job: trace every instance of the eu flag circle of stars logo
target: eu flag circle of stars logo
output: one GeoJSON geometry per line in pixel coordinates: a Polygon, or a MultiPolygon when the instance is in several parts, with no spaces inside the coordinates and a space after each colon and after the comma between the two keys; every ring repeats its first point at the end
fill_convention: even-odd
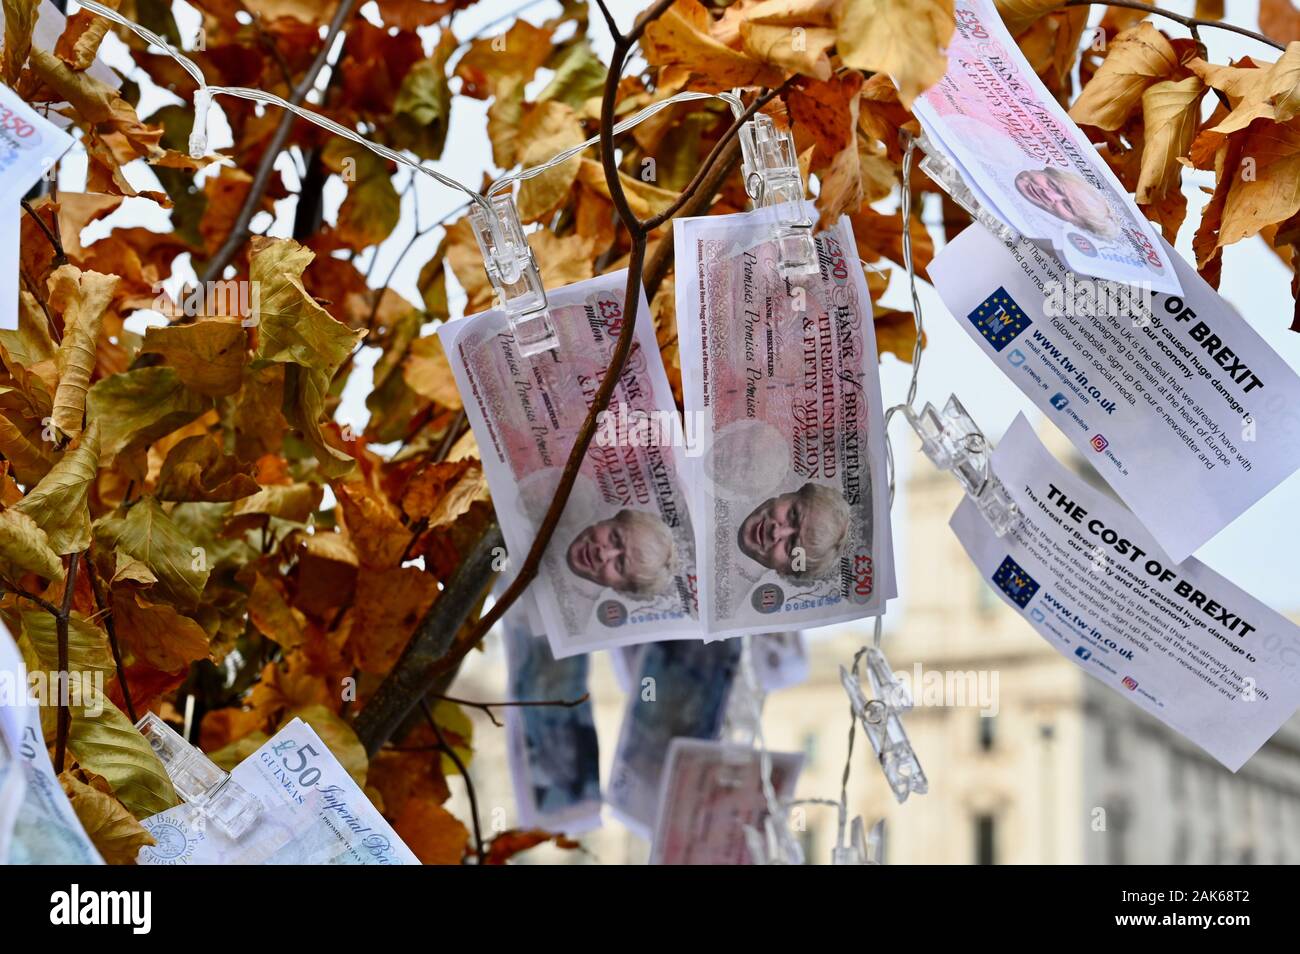
{"type": "Polygon", "coordinates": [[[968,319],[972,322],[981,335],[991,344],[996,351],[1000,352],[1031,324],[1031,320],[1003,287],[999,286],[996,290],[968,315],[968,319]]]}
{"type": "Polygon", "coordinates": [[[1039,583],[1035,580],[1011,557],[1007,556],[992,576],[992,582],[1018,606],[1023,609],[1039,589],[1039,583]]]}

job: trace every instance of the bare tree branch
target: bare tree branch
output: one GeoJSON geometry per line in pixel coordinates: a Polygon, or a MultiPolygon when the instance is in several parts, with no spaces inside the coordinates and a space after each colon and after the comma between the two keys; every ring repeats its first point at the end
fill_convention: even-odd
{"type": "Polygon", "coordinates": [[[438,742],[438,749],[454,763],[465,783],[471,810],[478,862],[481,866],[486,860],[486,853],[482,835],[476,791],[465,764],[453,747],[447,743],[426,701],[421,698],[420,707],[438,742]]]}
{"type": "MultiPolygon", "coordinates": [[[[678,213],[687,217],[701,214],[712,202],[723,182],[736,168],[740,158],[740,145],[738,137],[734,136],[727,141],[724,151],[719,154],[707,177],[700,184],[692,197],[680,206],[678,213]]],[[[673,265],[675,244],[674,234],[670,229],[648,256],[644,270],[643,283],[648,301],[652,301],[673,265]]]]}
{"type": "Polygon", "coordinates": [[[66,747],[71,724],[71,714],[66,696],[69,691],[67,678],[69,661],[69,623],[72,601],[75,589],[79,560],[77,554],[72,554],[67,563],[62,601],[58,612],[55,616],[57,647],[57,672],[61,674],[58,707],[56,749],[54,768],[56,775],[64,770],[66,747]]]}
{"type": "MultiPolygon", "coordinates": [[[[201,278],[203,284],[220,278],[226,267],[249,237],[249,226],[271,181],[276,161],[287,143],[297,117],[293,112],[285,110],[261,158],[248,192],[225,241],[207,265],[201,278]]],[[[314,87],[317,76],[326,64],[339,33],[350,20],[358,4],[358,0],[342,0],[334,14],[321,47],[312,63],[297,85],[291,91],[288,101],[299,106],[314,87]]]]}
{"type": "Polygon", "coordinates": [[[502,724],[496,717],[492,710],[496,708],[521,708],[542,707],[573,708],[589,700],[590,694],[585,692],[583,696],[573,700],[525,700],[490,702],[480,702],[463,699],[443,694],[431,694],[442,700],[452,702],[458,705],[481,710],[498,729],[502,724]]]}
{"type": "MultiPolygon", "coordinates": [[[[417,634],[372,699],[359,714],[354,728],[371,755],[378,750],[440,677],[453,672],[536,577],[543,555],[559,522],[585,456],[630,353],[637,309],[631,306],[617,338],[608,371],[602,379],[561,474],[555,496],[514,579],[490,609],[456,638],[470,608],[486,587],[490,561],[484,559],[482,540],[456,573],[417,630],[417,634]],[[445,613],[440,609],[446,601],[451,603],[445,613]]],[[[619,81],[628,56],[647,25],[669,8],[673,0],[659,0],[639,18],[635,27],[626,36],[617,36],[604,89],[600,123],[602,164],[610,197],[630,237],[630,247],[625,302],[636,302],[641,284],[648,236],[656,223],[639,220],[631,209],[618,173],[613,133],[619,81]]],[[[699,193],[711,168],[719,165],[726,146],[718,144],[693,182],[699,193]]],[[[734,122],[723,139],[728,141],[736,136],[741,125],[734,122]]],[[[494,526],[495,545],[500,545],[500,530],[494,526]]]]}
{"type": "Polygon", "coordinates": [[[61,242],[48,225],[35,210],[27,199],[23,198],[20,205],[37,224],[54,250],[55,254],[53,265],[57,268],[68,262],[67,258],[61,242]]]}
{"type": "Polygon", "coordinates": [[[439,674],[437,667],[452,646],[455,636],[480,600],[492,578],[497,555],[504,544],[498,525],[492,523],[465,557],[417,628],[398,661],[355,718],[354,729],[371,757],[379,750],[434,685],[439,674]]]}
{"type": "Polygon", "coordinates": [[[82,557],[98,610],[104,614],[103,620],[128,716],[133,724],[137,719],[123,664],[117,635],[113,611],[108,607],[103,586],[97,575],[87,550],[83,553],[82,557]]]}
{"type": "Polygon", "coordinates": [[[1179,23],[1186,27],[1196,35],[1200,27],[1209,27],[1219,29],[1247,37],[1280,50],[1285,51],[1285,45],[1269,38],[1261,33],[1229,23],[1179,14],[1135,0],[1066,0],[1065,7],[1073,7],[1098,5],[1124,8],[1143,11],[1148,14],[1161,16],[1179,23]]]}

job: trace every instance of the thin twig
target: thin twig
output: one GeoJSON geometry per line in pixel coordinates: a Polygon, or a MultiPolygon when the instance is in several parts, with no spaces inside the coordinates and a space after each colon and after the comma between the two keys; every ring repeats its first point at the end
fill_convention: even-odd
{"type": "MultiPolygon", "coordinates": [[[[372,326],[382,292],[390,284],[392,277],[404,256],[421,236],[418,211],[418,195],[416,191],[415,173],[411,173],[405,185],[399,194],[399,208],[408,196],[412,196],[412,204],[414,211],[414,218],[412,236],[394,264],[384,285],[376,291],[375,305],[371,312],[367,326],[368,330],[372,326]]],[[[380,247],[376,245],[363,277],[368,287],[374,270],[378,263],[380,247]]]]}
{"type": "Polygon", "coordinates": [[[35,210],[28,200],[24,198],[21,202],[22,207],[37,224],[48,240],[55,252],[54,264],[56,268],[68,262],[65,251],[59,238],[35,210]]]}
{"type": "MultiPolygon", "coordinates": [[[[455,216],[465,210],[472,203],[466,202],[461,204],[440,219],[424,229],[417,227],[407,244],[399,254],[389,271],[383,285],[373,290],[374,298],[366,324],[367,331],[373,328],[384,292],[390,285],[395,274],[405,257],[419,240],[423,238],[455,216]]],[[[413,203],[418,212],[419,197],[417,191],[413,203]]],[[[378,257],[378,248],[376,248],[376,262],[378,257]]]]}
{"type": "Polygon", "coordinates": [[[1286,46],[1258,32],[1229,23],[1175,13],[1135,0],[1066,0],[1065,8],[1096,5],[1125,8],[1142,11],[1148,14],[1161,16],[1179,23],[1193,31],[1201,27],[1210,27],[1238,34],[1283,51],[1286,46]]]}
{"type": "Polygon", "coordinates": [[[67,697],[69,690],[68,666],[69,662],[69,623],[72,600],[74,594],[79,561],[75,553],[69,560],[65,575],[65,586],[61,606],[55,616],[57,647],[57,665],[61,680],[61,690],[58,712],[55,761],[54,765],[56,775],[64,770],[66,748],[71,724],[71,714],[67,697]]]}
{"type": "Polygon", "coordinates": [[[434,462],[444,461],[460,435],[465,421],[465,413],[463,407],[448,427],[447,432],[434,456],[434,462]]]}
{"type": "Polygon", "coordinates": [[[46,302],[42,296],[43,292],[35,281],[22,266],[21,260],[19,264],[20,278],[29,293],[37,303],[46,318],[49,334],[57,346],[62,340],[62,335],[46,302]]]}
{"type": "MultiPolygon", "coordinates": [[[[465,420],[465,413],[463,407],[453,419],[432,458],[432,463],[438,463],[444,461],[462,430],[465,420]]],[[[403,564],[411,557],[412,551],[428,527],[429,519],[425,516],[420,518],[410,525],[411,537],[403,551],[399,564],[403,564]]]]}
{"type": "MultiPolygon", "coordinates": [[[[703,180],[690,200],[680,206],[679,214],[688,217],[701,214],[712,202],[723,182],[735,169],[740,158],[740,142],[734,135],[728,142],[725,150],[719,153],[709,176],[703,180]]],[[[644,269],[643,284],[648,302],[652,302],[675,260],[675,242],[673,230],[668,230],[648,256],[644,269]]]]}
{"type": "MultiPolygon", "coordinates": [[[[451,670],[481,640],[531,583],[540,568],[542,557],[558,524],[596,431],[599,419],[607,408],[631,349],[638,310],[635,305],[641,285],[649,226],[632,212],[620,177],[612,132],[620,77],[629,52],[648,24],[661,15],[671,6],[673,0],[659,0],[640,17],[629,34],[617,36],[603,93],[600,123],[601,161],[610,197],[631,239],[624,301],[629,304],[609,362],[609,369],[602,378],[564,466],[554,497],[541,522],[532,544],[515,577],[494,604],[449,651],[434,669],[437,675],[451,670]]],[[[715,162],[722,151],[715,147],[712,156],[715,162]]],[[[697,189],[702,177],[696,176],[697,189]]],[[[739,129],[733,124],[729,133],[739,129]]]]}
{"type": "Polygon", "coordinates": [[[59,608],[52,603],[41,597],[11,583],[4,582],[3,587],[18,596],[29,600],[36,603],[52,615],[57,616],[59,612],[59,608]]]}
{"type": "Polygon", "coordinates": [[[117,637],[113,611],[107,605],[104,591],[90,560],[89,551],[82,553],[87,575],[98,609],[103,615],[103,619],[128,716],[133,724],[137,718],[126,677],[117,637]]]}
{"type": "Polygon", "coordinates": [[[465,783],[470,804],[478,861],[480,865],[485,864],[486,854],[482,834],[475,788],[464,763],[454,749],[446,741],[426,701],[422,698],[419,704],[424,715],[437,739],[440,750],[449,757],[456,766],[465,783]]]}
{"type": "Polygon", "coordinates": [[[606,0],[596,0],[597,5],[605,20],[608,28],[612,37],[616,39],[621,38],[621,33],[605,1],[606,0]]]}
{"type": "MultiPolygon", "coordinates": [[[[248,237],[249,224],[256,213],[274,172],[276,162],[290,135],[297,117],[292,111],[285,110],[276,129],[264,151],[247,194],[225,241],[206,266],[201,280],[203,284],[219,278],[248,237]]],[[[358,0],[341,0],[334,14],[321,47],[309,68],[297,85],[293,87],[288,101],[296,106],[301,104],[314,87],[317,76],[326,64],[337,37],[352,16],[358,4],[358,0]]]]}
{"type": "MultiPolygon", "coordinates": [[[[738,137],[741,127],[760,109],[791,86],[797,76],[792,76],[778,88],[764,91],[733,121],[732,125],[714,146],[704,163],[679,196],[668,207],[644,222],[646,232],[652,231],[660,225],[672,218],[701,193],[705,181],[714,171],[723,152],[733,147],[732,142],[738,137]]],[[[712,193],[703,201],[708,202],[712,193]]]]}
{"type": "Polygon", "coordinates": [[[292,72],[288,63],[274,39],[263,28],[261,16],[257,13],[248,9],[246,4],[240,3],[241,8],[250,16],[251,22],[260,44],[267,49],[279,68],[285,83],[286,89],[291,89],[293,85],[292,72]]]}
{"type": "Polygon", "coordinates": [[[590,694],[586,693],[578,699],[570,700],[532,700],[489,702],[477,702],[463,699],[443,694],[430,693],[439,699],[483,711],[496,728],[502,726],[491,710],[498,707],[549,707],[572,708],[590,700],[590,694]]]}

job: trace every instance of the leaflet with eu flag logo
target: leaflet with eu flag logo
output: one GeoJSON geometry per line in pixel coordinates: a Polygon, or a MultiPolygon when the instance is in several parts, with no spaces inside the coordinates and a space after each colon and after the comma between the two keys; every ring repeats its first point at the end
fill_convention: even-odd
{"type": "Polygon", "coordinates": [[[1300,467],[1300,378],[1248,323],[1167,245],[1163,246],[1185,290],[1181,296],[1091,279],[1069,271],[1046,250],[1024,240],[1010,245],[977,225],[963,232],[932,261],[928,272],[949,311],[983,351],[1066,435],[1138,517],[1175,563],[1180,563],[1300,467]]]}
{"type": "Polygon", "coordinates": [[[1003,600],[1059,652],[1094,677],[1204,749],[1235,772],[1300,708],[1300,628],[1193,558],[1176,565],[1130,512],[1058,462],[1039,440],[1024,417],[1019,415],[992,455],[992,466],[1024,516],[1018,527],[999,538],[970,497],[964,498],[949,523],[983,578],[1003,600]]]}

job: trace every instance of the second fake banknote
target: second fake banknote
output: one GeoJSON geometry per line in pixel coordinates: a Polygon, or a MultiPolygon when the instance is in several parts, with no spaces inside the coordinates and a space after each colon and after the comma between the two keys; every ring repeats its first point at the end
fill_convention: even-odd
{"type": "Polygon", "coordinates": [[[137,862],[143,865],[180,866],[210,864],[327,865],[419,865],[419,861],[348,774],[311,726],[296,717],[232,771],[231,778],[262,803],[261,816],[238,840],[232,840],[213,825],[204,824],[191,805],[180,805],[143,820],[143,824],[157,844],[141,849],[137,862]]]}
{"type": "Polygon", "coordinates": [[[618,817],[635,832],[649,838],[656,818],[662,776],[670,744],[676,737],[715,739],[722,730],[734,681],[739,667],[743,645],[739,639],[706,643],[696,640],[649,643],[642,654],[639,674],[625,710],[606,795],[607,802],[618,817]]]}
{"type": "MultiPolygon", "coordinates": [[[[576,704],[518,705],[505,708],[507,747],[519,816],[517,827],[575,834],[600,826],[602,803],[599,773],[599,748],[592,703],[589,699],[576,704]]],[[[589,658],[586,654],[555,660],[544,636],[532,634],[525,615],[517,605],[504,615],[503,626],[508,672],[508,691],[510,702],[573,702],[588,694],[589,658]]]]}
{"type": "Polygon", "coordinates": [[[871,303],[847,219],[817,236],[818,272],[792,278],[781,274],[773,226],[781,212],[772,208],[745,213],[675,220],[677,278],[676,295],[685,414],[698,417],[699,456],[691,458],[692,514],[697,524],[700,612],[706,637],[813,627],[882,613],[894,587],[883,434],[883,415],[871,303]]]}
{"type": "Polygon", "coordinates": [[[1181,290],[1171,259],[1151,226],[1093,146],[1045,88],[1006,29],[992,0],[956,0],[956,31],[947,49],[948,67],[944,77],[915,101],[913,110],[929,137],[958,168],[980,201],[991,205],[990,211],[1029,239],[1049,241],[1072,270],[1112,281],[1148,284],[1156,291],[1177,295],[1181,290]]]}
{"type": "MultiPolygon", "coordinates": [[[[650,859],[650,864],[735,865],[753,864],[745,836],[745,826],[760,828],[768,810],[763,787],[761,754],[758,750],[715,741],[675,738],[668,753],[650,859]]],[[[801,753],[770,752],[770,780],[777,799],[784,802],[792,796],[803,761],[801,753]]]]}
{"type": "MultiPolygon", "coordinates": [[[[601,427],[587,454],[535,583],[531,587],[555,658],[654,639],[701,635],[696,612],[694,538],[672,435],[682,431],[646,304],[641,293],[632,348],[601,427]]],[[[608,366],[625,317],[625,270],[548,292],[550,319],[559,340],[559,347],[524,360],[516,349],[505,312],[494,310],[446,324],[438,329],[475,433],[507,550],[518,559],[527,552],[558,487],[560,474],[608,366]]]]}

